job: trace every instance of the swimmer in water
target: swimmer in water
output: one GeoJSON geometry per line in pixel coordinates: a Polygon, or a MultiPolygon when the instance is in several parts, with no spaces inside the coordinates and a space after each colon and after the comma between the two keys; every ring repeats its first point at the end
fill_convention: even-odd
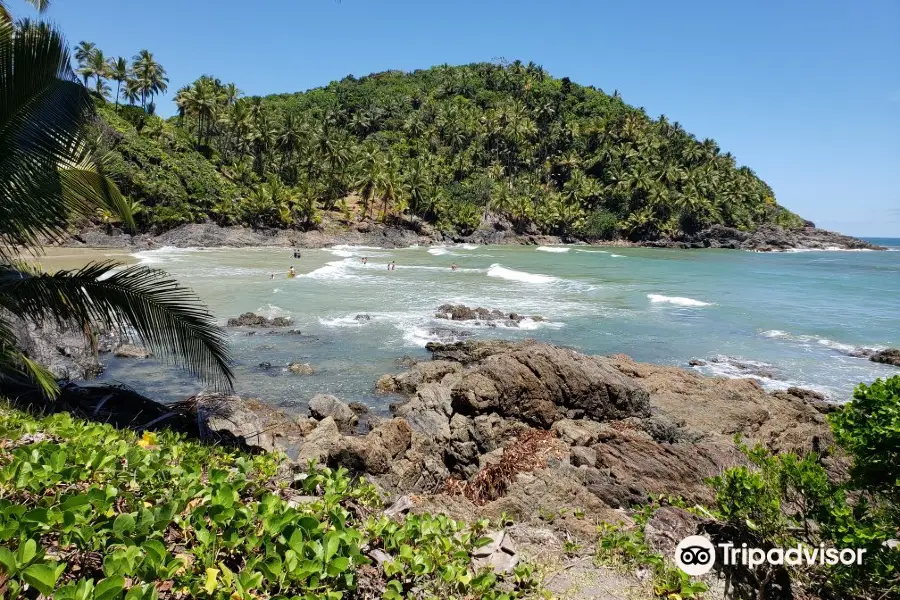
{"type": "Polygon", "coordinates": [[[291,266],[288,272],[288,278],[293,278],[296,276],[296,272],[294,266],[291,266]]]}
{"type": "Polygon", "coordinates": [[[276,278],[276,274],[274,273],[273,272],[270,276],[270,280],[274,280],[276,278]]]}
{"type": "Polygon", "coordinates": [[[367,264],[368,260],[369,259],[365,256],[361,258],[362,265],[363,264],[367,264]]]}
{"type": "Polygon", "coordinates": [[[451,269],[452,271],[456,271],[458,267],[457,266],[455,263],[451,265],[451,269]]]}

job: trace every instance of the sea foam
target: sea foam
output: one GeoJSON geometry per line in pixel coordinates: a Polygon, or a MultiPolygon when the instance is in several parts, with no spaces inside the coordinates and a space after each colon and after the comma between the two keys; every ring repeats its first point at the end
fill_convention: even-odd
{"type": "Polygon", "coordinates": [[[565,253],[570,251],[570,248],[566,247],[554,246],[539,246],[535,249],[538,251],[553,253],[565,253]]]}
{"type": "Polygon", "coordinates": [[[702,307],[709,306],[712,304],[710,303],[686,297],[674,297],[657,294],[648,294],[647,297],[653,303],[664,303],[687,307],[702,307]]]}
{"type": "Polygon", "coordinates": [[[557,281],[557,278],[547,275],[530,273],[507,268],[499,264],[495,263],[488,268],[487,275],[490,277],[499,278],[507,280],[533,284],[549,284],[557,281]]]}

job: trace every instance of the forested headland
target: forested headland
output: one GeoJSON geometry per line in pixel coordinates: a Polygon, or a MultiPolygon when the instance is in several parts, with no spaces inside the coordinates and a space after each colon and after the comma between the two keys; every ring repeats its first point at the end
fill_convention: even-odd
{"type": "Polygon", "coordinates": [[[553,77],[535,63],[444,65],[409,73],[389,71],[358,78],[351,76],[310,91],[261,97],[243,97],[238,85],[205,75],[174,93],[178,114],[166,120],[155,115],[154,97],[168,86],[164,69],[144,50],[130,64],[124,59],[106,60],[94,45],[83,42],[75,52],[85,84],[94,91],[99,110],[95,139],[107,173],[133,202],[139,229],[158,233],[185,223],[212,221],[220,225],[312,229],[326,220],[349,223],[366,218],[402,225],[426,222],[449,234],[466,235],[487,223],[500,223],[520,233],[546,234],[593,240],[618,238],[642,241],[689,235],[717,223],[749,232],[767,224],[789,228],[803,226],[803,219],[776,203],[774,191],[748,167],[740,165],[712,139],[699,140],[664,115],[654,119],[616,94],[553,77]]]}

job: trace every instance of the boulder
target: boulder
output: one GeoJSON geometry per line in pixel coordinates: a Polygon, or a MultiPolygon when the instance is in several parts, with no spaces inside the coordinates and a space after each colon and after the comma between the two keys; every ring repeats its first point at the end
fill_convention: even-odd
{"type": "Polygon", "coordinates": [[[597,461],[597,452],[591,448],[582,446],[576,446],[571,449],[570,463],[577,467],[581,466],[594,467],[597,461]]]}
{"type": "Polygon", "coordinates": [[[308,408],[311,416],[317,420],[321,420],[330,417],[334,420],[338,427],[342,431],[351,431],[358,421],[358,415],[345,403],[334,396],[329,395],[320,394],[313,397],[309,402],[308,408]]]}
{"type": "Polygon", "coordinates": [[[452,388],[453,410],[467,414],[496,412],[502,416],[515,417],[547,429],[556,421],[566,418],[588,418],[596,420],[620,419],[630,416],[649,416],[649,396],[646,391],[625,377],[605,361],[566,349],[543,344],[534,344],[520,347],[508,352],[489,356],[472,368],[464,372],[452,388]]]}
{"type": "Polygon", "coordinates": [[[325,462],[332,452],[341,446],[343,438],[337,425],[333,418],[326,417],[306,436],[298,451],[296,461],[303,466],[311,460],[318,462],[325,462]]]}
{"type": "Polygon", "coordinates": [[[121,344],[114,352],[114,356],[121,358],[137,358],[141,359],[150,357],[151,353],[149,350],[141,346],[130,344],[121,344]]]}

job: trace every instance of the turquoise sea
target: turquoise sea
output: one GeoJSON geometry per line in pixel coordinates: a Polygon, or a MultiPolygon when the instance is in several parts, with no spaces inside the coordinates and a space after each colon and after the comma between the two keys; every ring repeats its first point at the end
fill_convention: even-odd
{"type": "MultiPolygon", "coordinates": [[[[705,374],[729,377],[754,376],[769,390],[798,385],[821,391],[838,402],[849,398],[855,384],[900,372],[894,368],[849,355],[857,348],[900,347],[900,239],[872,240],[892,247],[890,251],[822,251],[775,253],[570,246],[541,247],[477,246],[418,247],[390,250],[343,246],[321,250],[304,250],[301,259],[293,260],[290,249],[162,249],[137,254],[142,262],[166,270],[194,289],[222,320],[247,311],[292,317],[303,335],[271,335],[234,330],[229,333],[237,365],[237,391],[289,409],[304,410],[307,400],[316,393],[330,393],[383,410],[392,399],[374,395],[374,383],[381,374],[398,370],[395,360],[403,356],[426,357],[425,344],[442,336],[471,337],[535,338],[598,354],[626,353],[638,360],[693,368],[705,374]],[[435,319],[435,308],[449,302],[542,316],[545,322],[524,321],[520,328],[490,327],[435,319]],[[308,362],[318,371],[312,376],[292,375],[281,367],[292,361],[308,362]],[[300,274],[294,279],[285,278],[291,264],[300,274]],[[276,366],[267,371],[256,366],[264,361],[276,366]],[[691,359],[705,361],[705,365],[688,367],[691,359]],[[396,261],[396,271],[386,269],[389,261],[396,261]]],[[[182,398],[202,388],[194,380],[154,361],[112,360],[103,380],[127,382],[153,397],[170,400],[182,398]]]]}

